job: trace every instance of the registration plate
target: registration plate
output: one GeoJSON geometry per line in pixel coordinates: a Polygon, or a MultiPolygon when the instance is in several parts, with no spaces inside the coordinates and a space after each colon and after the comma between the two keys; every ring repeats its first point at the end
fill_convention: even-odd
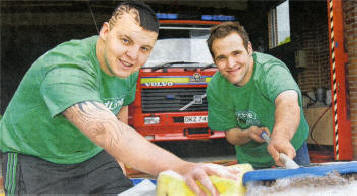
{"type": "Polygon", "coordinates": [[[204,123],[208,122],[208,116],[185,116],[184,119],[184,123],[204,123]]]}

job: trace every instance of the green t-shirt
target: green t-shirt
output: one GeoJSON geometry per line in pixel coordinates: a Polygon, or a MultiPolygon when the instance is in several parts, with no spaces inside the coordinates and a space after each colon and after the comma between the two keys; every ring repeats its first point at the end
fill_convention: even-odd
{"type": "MultiPolygon", "coordinates": [[[[294,90],[298,93],[300,109],[300,124],[291,142],[295,149],[300,148],[303,143],[307,138],[309,129],[307,122],[303,115],[301,93],[296,83],[292,77],[288,69],[284,63],[278,59],[270,55],[256,52],[253,53],[254,64],[253,73],[248,83],[242,87],[238,87],[232,84],[227,80],[218,72],[215,75],[210,82],[207,91],[209,109],[208,118],[209,125],[213,130],[226,131],[232,128],[237,127],[245,129],[251,126],[267,127],[272,131],[274,126],[275,102],[276,97],[285,90],[294,90]]],[[[243,145],[235,146],[237,159],[239,163],[249,163],[256,167],[270,167],[275,163],[267,150],[267,144],[251,141],[243,145]]]]}
{"type": "Polygon", "coordinates": [[[122,106],[127,105],[134,101],[136,84],[138,73],[133,74],[126,79],[122,79],[115,77],[110,77],[101,71],[96,55],[96,43],[99,36],[95,36],[80,40],[72,40],[61,44],[45,53],[34,62],[22,80],[18,88],[8,106],[0,123],[0,149],[4,152],[18,152],[24,154],[36,156],[55,163],[64,164],[70,164],[79,163],[89,159],[104,149],[95,145],[61,114],[67,108],[77,103],[85,101],[95,101],[103,103],[115,114],[119,112],[122,106]]]}

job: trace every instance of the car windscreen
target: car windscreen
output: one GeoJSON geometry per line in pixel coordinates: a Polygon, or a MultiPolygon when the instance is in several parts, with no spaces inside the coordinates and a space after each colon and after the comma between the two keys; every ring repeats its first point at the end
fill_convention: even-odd
{"type": "Polygon", "coordinates": [[[212,65],[213,61],[208,48],[206,41],[208,39],[210,32],[210,27],[185,26],[181,25],[182,26],[160,26],[159,39],[156,44],[148,60],[142,68],[152,68],[154,67],[159,68],[160,66],[167,67],[171,67],[175,68],[178,67],[202,67],[211,66],[215,67],[215,65],[212,65]]]}
{"type": "Polygon", "coordinates": [[[201,39],[179,38],[173,38],[169,39],[161,39],[157,41],[153,50],[150,55],[147,61],[143,67],[146,68],[152,68],[166,63],[175,62],[175,63],[169,67],[193,67],[191,66],[200,67],[204,67],[208,65],[213,63],[213,60],[208,48],[207,44],[206,39],[201,39]],[[189,63],[192,62],[192,64],[189,63]]]}

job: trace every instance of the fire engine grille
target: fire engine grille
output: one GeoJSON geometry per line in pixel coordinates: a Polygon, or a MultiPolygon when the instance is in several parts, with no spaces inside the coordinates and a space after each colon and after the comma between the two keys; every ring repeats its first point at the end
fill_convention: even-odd
{"type": "Polygon", "coordinates": [[[197,135],[202,134],[209,134],[209,129],[208,127],[204,127],[202,128],[189,128],[185,129],[185,135],[192,135],[199,134],[197,135]]]}
{"type": "Polygon", "coordinates": [[[195,99],[196,103],[185,109],[184,111],[207,111],[208,107],[207,98],[202,98],[202,102],[200,104],[200,96],[206,94],[206,88],[175,88],[167,89],[161,88],[163,89],[142,89],[141,95],[142,109],[143,113],[164,112],[183,112],[179,110],[179,109],[185,106],[195,99]]]}

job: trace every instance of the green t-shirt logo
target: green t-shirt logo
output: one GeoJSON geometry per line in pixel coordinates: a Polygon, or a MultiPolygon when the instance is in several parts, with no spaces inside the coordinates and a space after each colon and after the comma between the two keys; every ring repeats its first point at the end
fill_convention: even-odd
{"type": "Polygon", "coordinates": [[[236,113],[237,119],[237,123],[240,128],[244,129],[249,127],[253,125],[258,126],[260,126],[261,123],[259,119],[257,119],[257,114],[253,111],[237,111],[236,113]]]}
{"type": "Polygon", "coordinates": [[[124,98],[111,98],[109,99],[105,99],[103,100],[106,107],[111,110],[114,114],[117,114],[120,110],[123,105],[124,101],[124,98]]]}

